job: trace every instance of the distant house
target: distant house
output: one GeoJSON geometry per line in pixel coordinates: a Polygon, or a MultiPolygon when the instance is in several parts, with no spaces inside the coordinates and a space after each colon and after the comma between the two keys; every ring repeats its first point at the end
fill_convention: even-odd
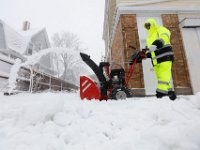
{"type": "Polygon", "coordinates": [[[59,68],[59,63],[54,69],[55,54],[52,53],[57,50],[63,48],[51,48],[48,36],[45,28],[37,29],[30,28],[30,23],[25,21],[21,30],[15,30],[8,26],[7,24],[0,20],[0,91],[4,91],[7,94],[17,91],[17,92],[24,91],[34,92],[38,91],[49,90],[54,90],[58,91],[67,90],[76,90],[79,88],[74,84],[70,83],[70,82],[63,79],[59,76],[58,78],[57,75],[63,68],[59,68]],[[34,65],[31,64],[20,66],[21,62],[16,59],[21,59],[25,64],[32,61],[34,65]],[[15,64],[15,67],[12,66],[15,64]]]}
{"type": "MultiPolygon", "coordinates": [[[[106,50],[105,52],[107,61],[118,63],[124,68],[127,74],[130,67],[127,62],[128,62],[130,57],[133,52],[128,46],[133,46],[139,49],[145,48],[146,43],[145,41],[147,34],[144,28],[144,23],[147,18],[152,17],[156,19],[159,25],[163,25],[171,31],[171,42],[175,56],[175,60],[173,65],[172,76],[173,86],[178,94],[194,94],[200,91],[200,20],[200,0],[106,0],[105,3],[104,28],[103,37],[105,42],[106,50]]],[[[143,94],[150,95],[155,93],[156,85],[155,73],[154,72],[150,60],[144,60],[142,64],[137,64],[134,74],[131,79],[129,87],[137,89],[143,94]]]]}
{"type": "MultiPolygon", "coordinates": [[[[13,59],[19,58],[24,61],[25,59],[26,61],[26,56],[31,55],[40,51],[44,49],[50,48],[50,44],[48,36],[45,28],[35,29],[30,28],[30,24],[28,21],[24,22],[22,29],[17,31],[8,26],[7,24],[0,20],[0,53],[8,56],[11,58],[15,58],[13,59]]],[[[50,54],[45,56],[39,61],[38,65],[40,69],[41,70],[47,73],[52,73],[52,65],[51,56],[50,54]]]]}

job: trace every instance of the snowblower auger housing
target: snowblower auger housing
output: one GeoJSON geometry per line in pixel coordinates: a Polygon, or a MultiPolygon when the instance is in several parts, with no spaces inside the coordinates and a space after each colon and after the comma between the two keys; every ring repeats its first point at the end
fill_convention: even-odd
{"type": "Polygon", "coordinates": [[[89,78],[90,77],[82,76],[80,78],[80,95],[81,99],[89,99],[87,100],[95,99],[99,100],[116,99],[126,99],[127,97],[131,97],[133,96],[130,91],[130,90],[127,85],[128,85],[129,80],[134,70],[134,67],[137,62],[137,61],[140,56],[141,55],[136,55],[138,58],[134,57],[134,59],[131,58],[130,64],[131,66],[130,72],[128,77],[126,79],[125,76],[125,72],[123,68],[110,70],[110,64],[107,62],[100,62],[99,67],[92,59],[91,60],[89,55],[83,53],[79,53],[82,59],[93,71],[97,77],[99,81],[99,85],[94,81],[89,78]]]}

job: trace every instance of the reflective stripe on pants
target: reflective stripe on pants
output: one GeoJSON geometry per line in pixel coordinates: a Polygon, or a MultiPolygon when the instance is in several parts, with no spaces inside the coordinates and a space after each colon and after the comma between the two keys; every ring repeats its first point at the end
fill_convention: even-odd
{"type": "Polygon", "coordinates": [[[165,61],[167,62],[163,62],[154,66],[154,70],[156,74],[156,77],[158,81],[157,86],[157,91],[162,93],[167,94],[169,90],[170,92],[172,89],[171,82],[170,84],[171,74],[172,62],[170,61],[165,61]]]}

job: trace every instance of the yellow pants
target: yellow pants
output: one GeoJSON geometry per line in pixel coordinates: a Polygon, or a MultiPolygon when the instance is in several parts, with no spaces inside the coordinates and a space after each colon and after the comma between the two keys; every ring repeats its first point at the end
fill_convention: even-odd
{"type": "Polygon", "coordinates": [[[154,70],[156,74],[157,81],[158,81],[157,85],[157,89],[156,91],[166,94],[168,94],[168,91],[172,91],[172,87],[170,81],[171,77],[171,73],[172,63],[171,61],[165,61],[167,62],[163,62],[154,66],[154,70]]]}

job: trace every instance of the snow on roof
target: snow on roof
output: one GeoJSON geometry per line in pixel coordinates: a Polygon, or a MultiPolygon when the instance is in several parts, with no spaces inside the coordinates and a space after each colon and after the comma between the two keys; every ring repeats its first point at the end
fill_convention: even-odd
{"type": "Polygon", "coordinates": [[[0,19],[0,21],[3,25],[6,41],[6,44],[8,48],[9,49],[13,50],[21,54],[25,54],[24,53],[26,50],[30,42],[32,37],[33,37],[42,31],[46,29],[44,28],[37,29],[39,28],[32,29],[32,28],[26,31],[20,30],[19,31],[15,30],[14,29],[10,27],[2,21],[0,19]]]}
{"type": "Polygon", "coordinates": [[[39,33],[44,30],[46,29],[44,28],[32,28],[26,31],[22,30],[18,30],[17,32],[23,36],[29,38],[27,37],[31,38],[39,33]]]}
{"type": "Polygon", "coordinates": [[[6,41],[6,42],[8,49],[14,50],[21,54],[23,54],[25,51],[27,47],[29,40],[25,38],[18,33],[14,30],[8,26],[4,24],[4,30],[6,41]]]}

